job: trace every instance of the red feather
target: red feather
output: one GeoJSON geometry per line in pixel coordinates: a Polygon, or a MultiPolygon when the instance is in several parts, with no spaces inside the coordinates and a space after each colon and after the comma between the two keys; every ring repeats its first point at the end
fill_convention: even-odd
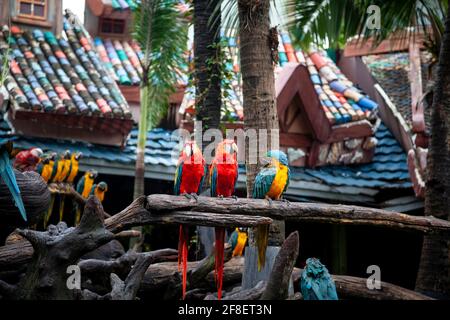
{"type": "Polygon", "coordinates": [[[181,266],[182,276],[182,298],[184,299],[186,294],[187,278],[187,267],[188,253],[188,249],[189,231],[188,226],[180,225],[179,238],[178,248],[179,252],[178,257],[178,268],[180,272],[180,268],[181,266]]]}
{"type": "Polygon", "coordinates": [[[220,300],[222,296],[223,273],[224,269],[224,251],[225,233],[225,229],[220,227],[215,227],[215,248],[216,252],[215,257],[215,273],[216,283],[218,294],[218,299],[220,300]]]}

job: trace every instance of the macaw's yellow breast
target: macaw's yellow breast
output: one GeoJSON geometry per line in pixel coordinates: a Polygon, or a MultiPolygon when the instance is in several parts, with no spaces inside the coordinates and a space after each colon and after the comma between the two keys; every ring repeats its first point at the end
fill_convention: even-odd
{"type": "Polygon", "coordinates": [[[91,192],[94,180],[88,177],[86,177],[84,183],[84,187],[82,193],[83,198],[88,198],[90,193],[91,192]]]}
{"type": "Polygon", "coordinates": [[[71,165],[71,170],[69,176],[67,180],[69,183],[73,183],[77,175],[79,167],[78,162],[79,161],[73,161],[71,165]]]}
{"type": "Polygon", "coordinates": [[[285,188],[288,178],[288,167],[281,164],[279,164],[277,168],[277,172],[268,193],[267,192],[267,196],[274,200],[279,200],[285,188]]]}
{"type": "Polygon", "coordinates": [[[94,192],[94,195],[98,198],[100,202],[103,202],[105,194],[105,191],[98,190],[97,187],[94,192]]]}
{"type": "Polygon", "coordinates": [[[47,164],[43,166],[41,175],[45,182],[48,182],[50,178],[52,175],[54,163],[53,161],[50,161],[49,164],[47,164]]]}
{"type": "Polygon", "coordinates": [[[237,243],[233,251],[232,256],[242,256],[243,252],[247,239],[247,233],[245,232],[238,231],[238,234],[237,243]]]}

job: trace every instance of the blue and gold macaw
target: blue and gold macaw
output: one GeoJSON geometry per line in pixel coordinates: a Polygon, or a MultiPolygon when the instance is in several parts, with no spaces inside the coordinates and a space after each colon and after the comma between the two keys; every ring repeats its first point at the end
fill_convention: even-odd
{"type": "MultiPolygon", "coordinates": [[[[69,176],[71,168],[71,160],[72,156],[70,150],[66,150],[63,155],[61,160],[60,161],[62,162],[62,166],[60,174],[55,178],[57,183],[61,184],[66,181],[69,176]]],[[[65,195],[64,193],[60,193],[59,197],[60,201],[59,210],[59,221],[63,220],[64,209],[65,199],[65,195]]]]}
{"type": "Polygon", "coordinates": [[[232,251],[232,255],[233,257],[237,256],[241,256],[243,255],[243,251],[245,247],[247,240],[248,236],[246,230],[243,228],[236,228],[230,236],[228,243],[231,244],[232,251]]]}
{"type": "Polygon", "coordinates": [[[102,181],[97,184],[94,184],[91,189],[90,195],[93,195],[98,198],[100,202],[103,202],[104,200],[105,194],[108,190],[108,186],[107,183],[102,181]]]}
{"type": "MultiPolygon", "coordinates": [[[[271,204],[273,200],[282,200],[282,196],[288,187],[290,178],[290,171],[288,165],[288,158],[285,153],[279,150],[272,150],[266,153],[268,162],[264,167],[263,166],[257,175],[254,183],[252,197],[256,199],[267,199],[271,204]]],[[[257,228],[256,240],[258,251],[258,270],[260,271],[265,263],[265,254],[268,242],[268,225],[262,225],[257,228]]]]}
{"type": "Polygon", "coordinates": [[[302,273],[300,281],[300,289],[303,296],[304,300],[338,300],[338,296],[336,290],[335,284],[329,273],[327,269],[318,259],[314,258],[310,258],[306,260],[306,265],[302,273]]]}
{"type": "Polygon", "coordinates": [[[46,154],[44,155],[42,161],[39,163],[36,171],[40,174],[44,181],[48,183],[53,174],[53,170],[57,154],[53,152],[54,153],[46,154]]]}
{"type": "MultiPolygon", "coordinates": [[[[85,199],[87,199],[88,198],[90,194],[96,178],[98,174],[97,171],[90,169],[80,178],[78,182],[76,187],[76,191],[85,199]]],[[[81,209],[78,204],[75,203],[75,211],[76,209],[75,218],[75,225],[78,225],[81,217],[81,209]]]]}
{"type": "Polygon", "coordinates": [[[10,156],[12,152],[13,148],[12,142],[8,142],[0,147],[0,175],[1,179],[5,184],[7,186],[13,197],[14,202],[19,210],[22,217],[27,222],[27,217],[25,208],[22,199],[19,187],[17,183],[15,174],[12,165],[10,161],[10,156]]]}
{"type": "Polygon", "coordinates": [[[79,162],[83,154],[81,153],[83,152],[76,152],[72,154],[70,161],[71,161],[70,170],[70,171],[66,180],[68,183],[73,184],[78,173],[79,169],[79,162]]]}

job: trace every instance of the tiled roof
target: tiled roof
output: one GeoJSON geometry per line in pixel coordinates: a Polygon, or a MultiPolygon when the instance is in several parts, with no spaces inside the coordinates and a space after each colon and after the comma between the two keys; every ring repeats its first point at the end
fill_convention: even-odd
{"type": "MultiPolygon", "coordinates": [[[[294,49],[288,32],[281,31],[279,35],[279,44],[278,48],[279,62],[275,69],[276,75],[282,72],[282,67],[288,63],[301,63],[307,65],[310,77],[328,119],[331,124],[340,124],[364,119],[368,118],[377,107],[376,103],[368,97],[341,73],[339,69],[324,51],[310,52],[308,55],[301,51],[294,49]]],[[[240,85],[240,70],[238,58],[238,40],[233,37],[228,37],[222,36],[228,45],[228,52],[233,63],[228,65],[228,69],[234,71],[234,77],[231,81],[233,89],[228,91],[228,97],[225,102],[231,105],[231,109],[242,118],[242,95],[240,85]]],[[[195,93],[193,88],[187,88],[180,113],[192,108],[195,104],[195,93]]]]}
{"type": "MultiPolygon", "coordinates": [[[[411,126],[412,117],[411,96],[411,91],[409,77],[409,66],[410,62],[408,53],[391,53],[387,54],[364,56],[363,60],[370,70],[372,74],[388,95],[407,123],[411,126]]],[[[424,53],[421,54],[422,79],[425,92],[426,88],[427,78],[429,62],[430,58],[424,53]]],[[[431,108],[429,107],[424,109],[425,123],[427,128],[429,128],[431,117],[431,108]]]]}
{"type": "Polygon", "coordinates": [[[375,136],[378,140],[373,160],[371,163],[351,166],[327,166],[314,169],[308,168],[292,168],[292,180],[315,182],[335,187],[346,186],[344,187],[373,188],[408,188],[412,186],[409,177],[405,153],[386,126],[382,123],[376,132],[375,136]]]}
{"type": "Polygon", "coordinates": [[[101,60],[113,76],[114,80],[123,85],[139,85],[142,78],[143,69],[142,68],[142,52],[138,44],[134,42],[107,39],[103,40],[97,36],[94,41],[96,48],[101,60]]]}
{"type": "Polygon", "coordinates": [[[3,32],[0,38],[0,48],[5,52],[8,41],[10,45],[12,58],[10,66],[11,76],[6,80],[5,85],[19,108],[27,110],[101,116],[119,118],[131,118],[131,112],[117,85],[103,66],[88,40],[80,29],[64,21],[64,37],[57,37],[51,32],[35,29],[31,32],[21,30],[17,27],[12,27],[9,34],[7,27],[3,27],[3,32]]]}

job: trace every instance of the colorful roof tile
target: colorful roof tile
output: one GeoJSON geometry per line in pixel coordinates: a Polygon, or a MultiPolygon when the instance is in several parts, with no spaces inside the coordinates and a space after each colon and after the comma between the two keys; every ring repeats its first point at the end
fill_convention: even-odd
{"type": "MultiPolygon", "coordinates": [[[[351,122],[369,118],[377,109],[377,104],[356,87],[339,69],[334,62],[330,59],[325,51],[313,51],[308,54],[294,49],[289,34],[282,30],[279,35],[279,43],[278,47],[279,61],[275,69],[276,75],[282,72],[282,67],[288,63],[299,63],[307,65],[311,80],[315,88],[323,109],[331,125],[351,122]]],[[[231,37],[227,37],[222,33],[223,40],[228,44],[227,52],[233,64],[228,66],[228,69],[234,71],[235,76],[232,80],[232,84],[233,90],[227,95],[228,97],[225,102],[242,119],[242,97],[240,85],[240,79],[241,79],[238,55],[238,39],[231,37]]],[[[194,88],[187,88],[180,112],[183,113],[187,110],[193,110],[195,103],[195,92],[194,88]]],[[[191,62],[193,58],[191,53],[191,62]]]]}
{"type": "Polygon", "coordinates": [[[20,109],[43,112],[51,112],[130,119],[131,115],[128,105],[116,84],[104,67],[97,54],[80,28],[64,20],[64,37],[57,37],[51,32],[35,29],[31,32],[22,30],[17,27],[8,28],[4,26],[0,38],[0,49],[5,54],[9,43],[11,57],[10,74],[5,84],[16,105],[20,109]]]}

